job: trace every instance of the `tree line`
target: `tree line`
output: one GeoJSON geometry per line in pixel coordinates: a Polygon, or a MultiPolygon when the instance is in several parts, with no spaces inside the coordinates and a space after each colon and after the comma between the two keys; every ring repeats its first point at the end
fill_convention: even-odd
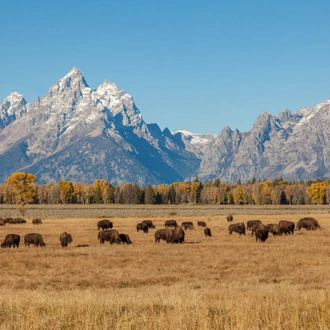
{"type": "Polygon", "coordinates": [[[253,179],[245,183],[239,181],[235,183],[225,183],[217,179],[211,182],[204,183],[197,178],[192,181],[174,182],[170,184],[150,185],[142,187],[135,183],[125,182],[116,186],[102,179],[97,179],[91,184],[61,180],[57,183],[36,184],[37,177],[32,174],[28,174],[24,172],[14,172],[0,187],[0,204],[18,204],[23,210],[26,204],[184,204],[188,203],[199,204],[231,204],[242,205],[247,204],[264,205],[271,204],[276,205],[283,204],[292,205],[315,204],[330,204],[330,182],[322,178],[315,180],[292,182],[279,178],[271,180],[259,180],[253,179]]]}

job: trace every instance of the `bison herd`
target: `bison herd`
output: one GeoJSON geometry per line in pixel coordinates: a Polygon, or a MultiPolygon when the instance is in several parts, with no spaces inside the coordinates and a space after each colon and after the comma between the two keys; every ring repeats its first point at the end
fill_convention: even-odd
{"type": "MultiPolygon", "coordinates": [[[[228,229],[230,236],[234,231],[240,235],[245,235],[247,230],[251,230],[251,236],[255,236],[257,242],[266,242],[270,233],[274,235],[288,235],[293,234],[295,230],[300,230],[303,228],[309,231],[316,230],[321,228],[317,220],[311,217],[306,217],[301,219],[296,223],[286,220],[281,220],[277,223],[263,224],[261,220],[249,220],[246,224],[242,222],[233,223],[229,225],[228,229]]],[[[195,229],[193,222],[189,221],[182,222],[180,227],[175,219],[171,220],[166,220],[164,224],[164,228],[156,230],[154,234],[155,243],[160,243],[161,239],[167,243],[185,243],[185,231],[195,229]]],[[[104,219],[97,222],[98,235],[97,235],[100,245],[107,241],[111,244],[133,244],[128,234],[119,232],[113,228],[113,222],[107,219],[104,219]]],[[[24,244],[26,248],[32,245],[41,247],[46,245],[41,235],[37,233],[29,233],[24,236],[24,244]]],[[[12,247],[19,247],[20,241],[20,236],[16,234],[8,234],[1,245],[1,248],[12,247]]],[[[155,226],[151,220],[144,220],[136,225],[136,230],[148,234],[149,229],[155,229],[155,226]]],[[[62,232],[59,238],[61,247],[67,247],[73,241],[72,236],[66,232],[62,232]]],[[[19,218],[0,218],[0,226],[9,223],[26,223],[26,220],[19,218]]],[[[205,237],[212,237],[211,230],[204,221],[197,221],[197,227],[203,227],[205,237]]],[[[42,219],[33,219],[32,224],[42,224],[42,219]]],[[[229,222],[233,221],[233,215],[229,215],[226,220],[229,222]]]]}
{"type": "Polygon", "coordinates": [[[255,235],[256,241],[265,242],[267,239],[270,232],[274,235],[288,235],[293,234],[295,230],[301,230],[302,227],[309,231],[319,229],[321,228],[318,222],[315,218],[310,217],[306,217],[299,220],[296,226],[294,222],[286,220],[281,220],[277,223],[263,224],[261,220],[251,220],[247,221],[246,227],[244,222],[241,222],[229,225],[228,229],[230,234],[235,232],[241,235],[245,235],[246,230],[251,230],[251,236],[255,235]]]}

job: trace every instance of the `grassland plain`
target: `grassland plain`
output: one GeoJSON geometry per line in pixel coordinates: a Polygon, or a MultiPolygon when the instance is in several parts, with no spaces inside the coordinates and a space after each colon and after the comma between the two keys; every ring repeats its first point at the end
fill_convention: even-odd
{"type": "MultiPolygon", "coordinates": [[[[26,233],[35,232],[41,233],[47,245],[43,248],[25,248],[23,244],[17,249],[1,249],[0,314],[0,329],[210,329],[330,329],[330,237],[329,206],[284,207],[182,206],[144,206],[140,205],[90,206],[41,206],[29,206],[25,218],[28,223],[0,226],[0,241],[9,233],[19,234],[23,238],[26,233]],[[272,236],[264,243],[257,243],[248,231],[246,236],[235,234],[229,235],[226,217],[230,213],[234,214],[234,223],[258,218],[265,223],[272,223],[284,219],[296,222],[306,215],[317,218],[323,230],[296,232],[292,235],[272,236]],[[186,242],[182,244],[154,244],[154,231],[163,228],[166,219],[176,219],[179,223],[192,220],[196,229],[186,231],[186,242]],[[133,245],[100,245],[97,239],[97,222],[102,218],[109,218],[120,233],[128,233],[133,245]],[[147,234],[135,231],[136,224],[144,219],[151,219],[157,227],[147,234]],[[74,240],[68,248],[60,248],[59,235],[64,231],[71,233],[74,240]],[[212,231],[212,237],[204,237],[203,228],[195,226],[198,220],[204,220],[212,231]],[[35,217],[42,217],[43,225],[33,225],[31,221],[35,217]]],[[[14,206],[0,206],[0,217],[19,216],[14,206]]]]}

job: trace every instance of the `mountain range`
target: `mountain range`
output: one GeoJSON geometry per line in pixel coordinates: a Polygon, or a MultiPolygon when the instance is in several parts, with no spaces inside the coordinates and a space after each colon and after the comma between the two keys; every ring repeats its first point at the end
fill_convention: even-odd
{"type": "Polygon", "coordinates": [[[330,160],[330,99],[311,108],[304,108],[292,113],[286,109],[276,116],[270,113],[263,113],[258,116],[250,132],[241,132],[225,126],[218,136],[211,134],[195,134],[185,131],[171,132],[167,127],[162,131],[156,123],[148,124],[144,122],[142,115],[135,104],[132,96],[121,90],[113,83],[106,80],[94,90],[90,88],[79,69],[75,67],[53,85],[41,100],[38,96],[33,103],[28,103],[20,93],[13,92],[0,103],[0,182],[4,182],[6,178],[14,172],[22,171],[35,174],[39,183],[65,181],[90,183],[97,179],[105,179],[114,184],[125,182],[134,182],[142,185],[168,183],[193,179],[197,177],[204,182],[218,178],[224,182],[248,181],[253,178],[268,179],[279,177],[293,181],[315,179],[320,177],[329,178],[330,160]]]}

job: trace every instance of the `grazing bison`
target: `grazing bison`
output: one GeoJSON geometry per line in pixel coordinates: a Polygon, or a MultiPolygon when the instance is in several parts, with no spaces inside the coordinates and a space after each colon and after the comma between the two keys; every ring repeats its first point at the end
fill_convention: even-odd
{"type": "Polygon", "coordinates": [[[285,234],[285,235],[289,234],[293,234],[294,233],[295,225],[293,222],[285,220],[280,220],[278,223],[278,234],[280,235],[285,234]]]}
{"type": "Polygon", "coordinates": [[[138,233],[140,231],[138,230],[142,230],[144,233],[148,233],[149,227],[144,223],[138,223],[136,227],[138,233]]]}
{"type": "Polygon", "coordinates": [[[72,236],[66,232],[62,232],[64,233],[61,233],[60,238],[61,246],[63,247],[67,247],[73,240],[72,241],[72,236]]]}
{"type": "Polygon", "coordinates": [[[194,226],[192,222],[183,222],[182,221],[181,226],[184,230],[190,229],[190,230],[194,229],[194,226]]]}
{"type": "Polygon", "coordinates": [[[15,234],[8,234],[5,238],[3,243],[1,244],[1,248],[4,248],[13,246],[15,249],[15,245],[18,249],[20,241],[20,236],[15,234]]]}
{"type": "Polygon", "coordinates": [[[100,228],[102,228],[102,230],[109,229],[113,228],[113,223],[107,219],[105,219],[103,220],[98,221],[97,226],[99,231],[100,228]]]}
{"type": "Polygon", "coordinates": [[[100,242],[100,244],[104,244],[104,241],[109,241],[112,246],[113,243],[120,244],[121,242],[121,240],[119,236],[119,232],[118,231],[114,229],[109,229],[111,230],[105,230],[98,233],[98,238],[100,242]]]}
{"type": "Polygon", "coordinates": [[[40,219],[33,219],[32,222],[32,224],[42,224],[42,220],[40,219]]]}
{"type": "Polygon", "coordinates": [[[152,221],[153,220],[143,220],[142,223],[143,224],[147,225],[148,228],[154,229],[155,227],[155,226],[152,221]]]}
{"type": "Polygon", "coordinates": [[[8,221],[9,224],[22,224],[27,222],[25,219],[21,218],[17,217],[19,218],[10,218],[8,221]]]}
{"type": "Polygon", "coordinates": [[[265,242],[267,240],[269,231],[266,225],[262,224],[260,224],[256,230],[255,232],[256,238],[256,243],[259,239],[260,242],[265,242]]]}
{"type": "Polygon", "coordinates": [[[261,222],[259,223],[254,223],[251,228],[251,236],[255,235],[256,231],[259,227],[263,225],[261,222]]]}
{"type": "Polygon", "coordinates": [[[131,242],[129,235],[125,234],[119,234],[119,237],[122,243],[124,244],[124,243],[128,244],[132,244],[132,240],[131,242]]]}
{"type": "Polygon", "coordinates": [[[203,221],[198,221],[197,224],[197,226],[204,227],[206,227],[206,223],[203,221]]]}
{"type": "Polygon", "coordinates": [[[266,226],[270,234],[271,232],[273,235],[273,236],[278,234],[279,233],[278,224],[272,223],[271,224],[267,224],[266,226]]]}
{"type": "Polygon", "coordinates": [[[4,226],[5,224],[4,218],[3,220],[1,217],[0,222],[0,226],[4,226]]]}
{"type": "Polygon", "coordinates": [[[209,236],[211,237],[212,236],[210,228],[207,227],[204,229],[204,233],[206,237],[209,236]]]}
{"type": "Polygon", "coordinates": [[[232,215],[228,215],[227,218],[228,223],[229,222],[233,221],[233,216],[232,215]]]}
{"type": "Polygon", "coordinates": [[[10,217],[6,217],[4,220],[5,223],[8,223],[14,219],[10,217]]]}
{"type": "Polygon", "coordinates": [[[315,218],[310,217],[306,217],[299,220],[296,227],[297,230],[301,230],[301,228],[305,228],[307,230],[316,230],[318,227],[319,229],[321,228],[318,222],[315,218]]]}
{"type": "Polygon", "coordinates": [[[173,230],[171,228],[167,228],[165,229],[160,229],[155,232],[155,243],[160,243],[160,241],[161,239],[166,241],[166,243],[170,243],[172,239],[173,230]]]}
{"type": "Polygon", "coordinates": [[[185,233],[182,227],[180,226],[173,228],[171,243],[184,243],[185,233]]]}
{"type": "Polygon", "coordinates": [[[177,220],[166,220],[165,223],[165,228],[172,227],[177,227],[178,225],[176,221],[177,220]]]}
{"type": "Polygon", "coordinates": [[[247,230],[250,230],[248,229],[252,230],[252,226],[256,224],[260,224],[262,223],[261,220],[248,220],[247,223],[247,230]]]}
{"type": "Polygon", "coordinates": [[[232,232],[236,232],[240,234],[241,235],[245,235],[245,225],[242,221],[241,223],[237,223],[229,225],[228,230],[229,230],[229,234],[232,234],[232,232]]]}
{"type": "Polygon", "coordinates": [[[26,248],[26,246],[30,247],[30,244],[33,244],[35,246],[43,246],[47,245],[45,244],[41,235],[37,233],[29,233],[24,236],[24,243],[26,248]]]}

